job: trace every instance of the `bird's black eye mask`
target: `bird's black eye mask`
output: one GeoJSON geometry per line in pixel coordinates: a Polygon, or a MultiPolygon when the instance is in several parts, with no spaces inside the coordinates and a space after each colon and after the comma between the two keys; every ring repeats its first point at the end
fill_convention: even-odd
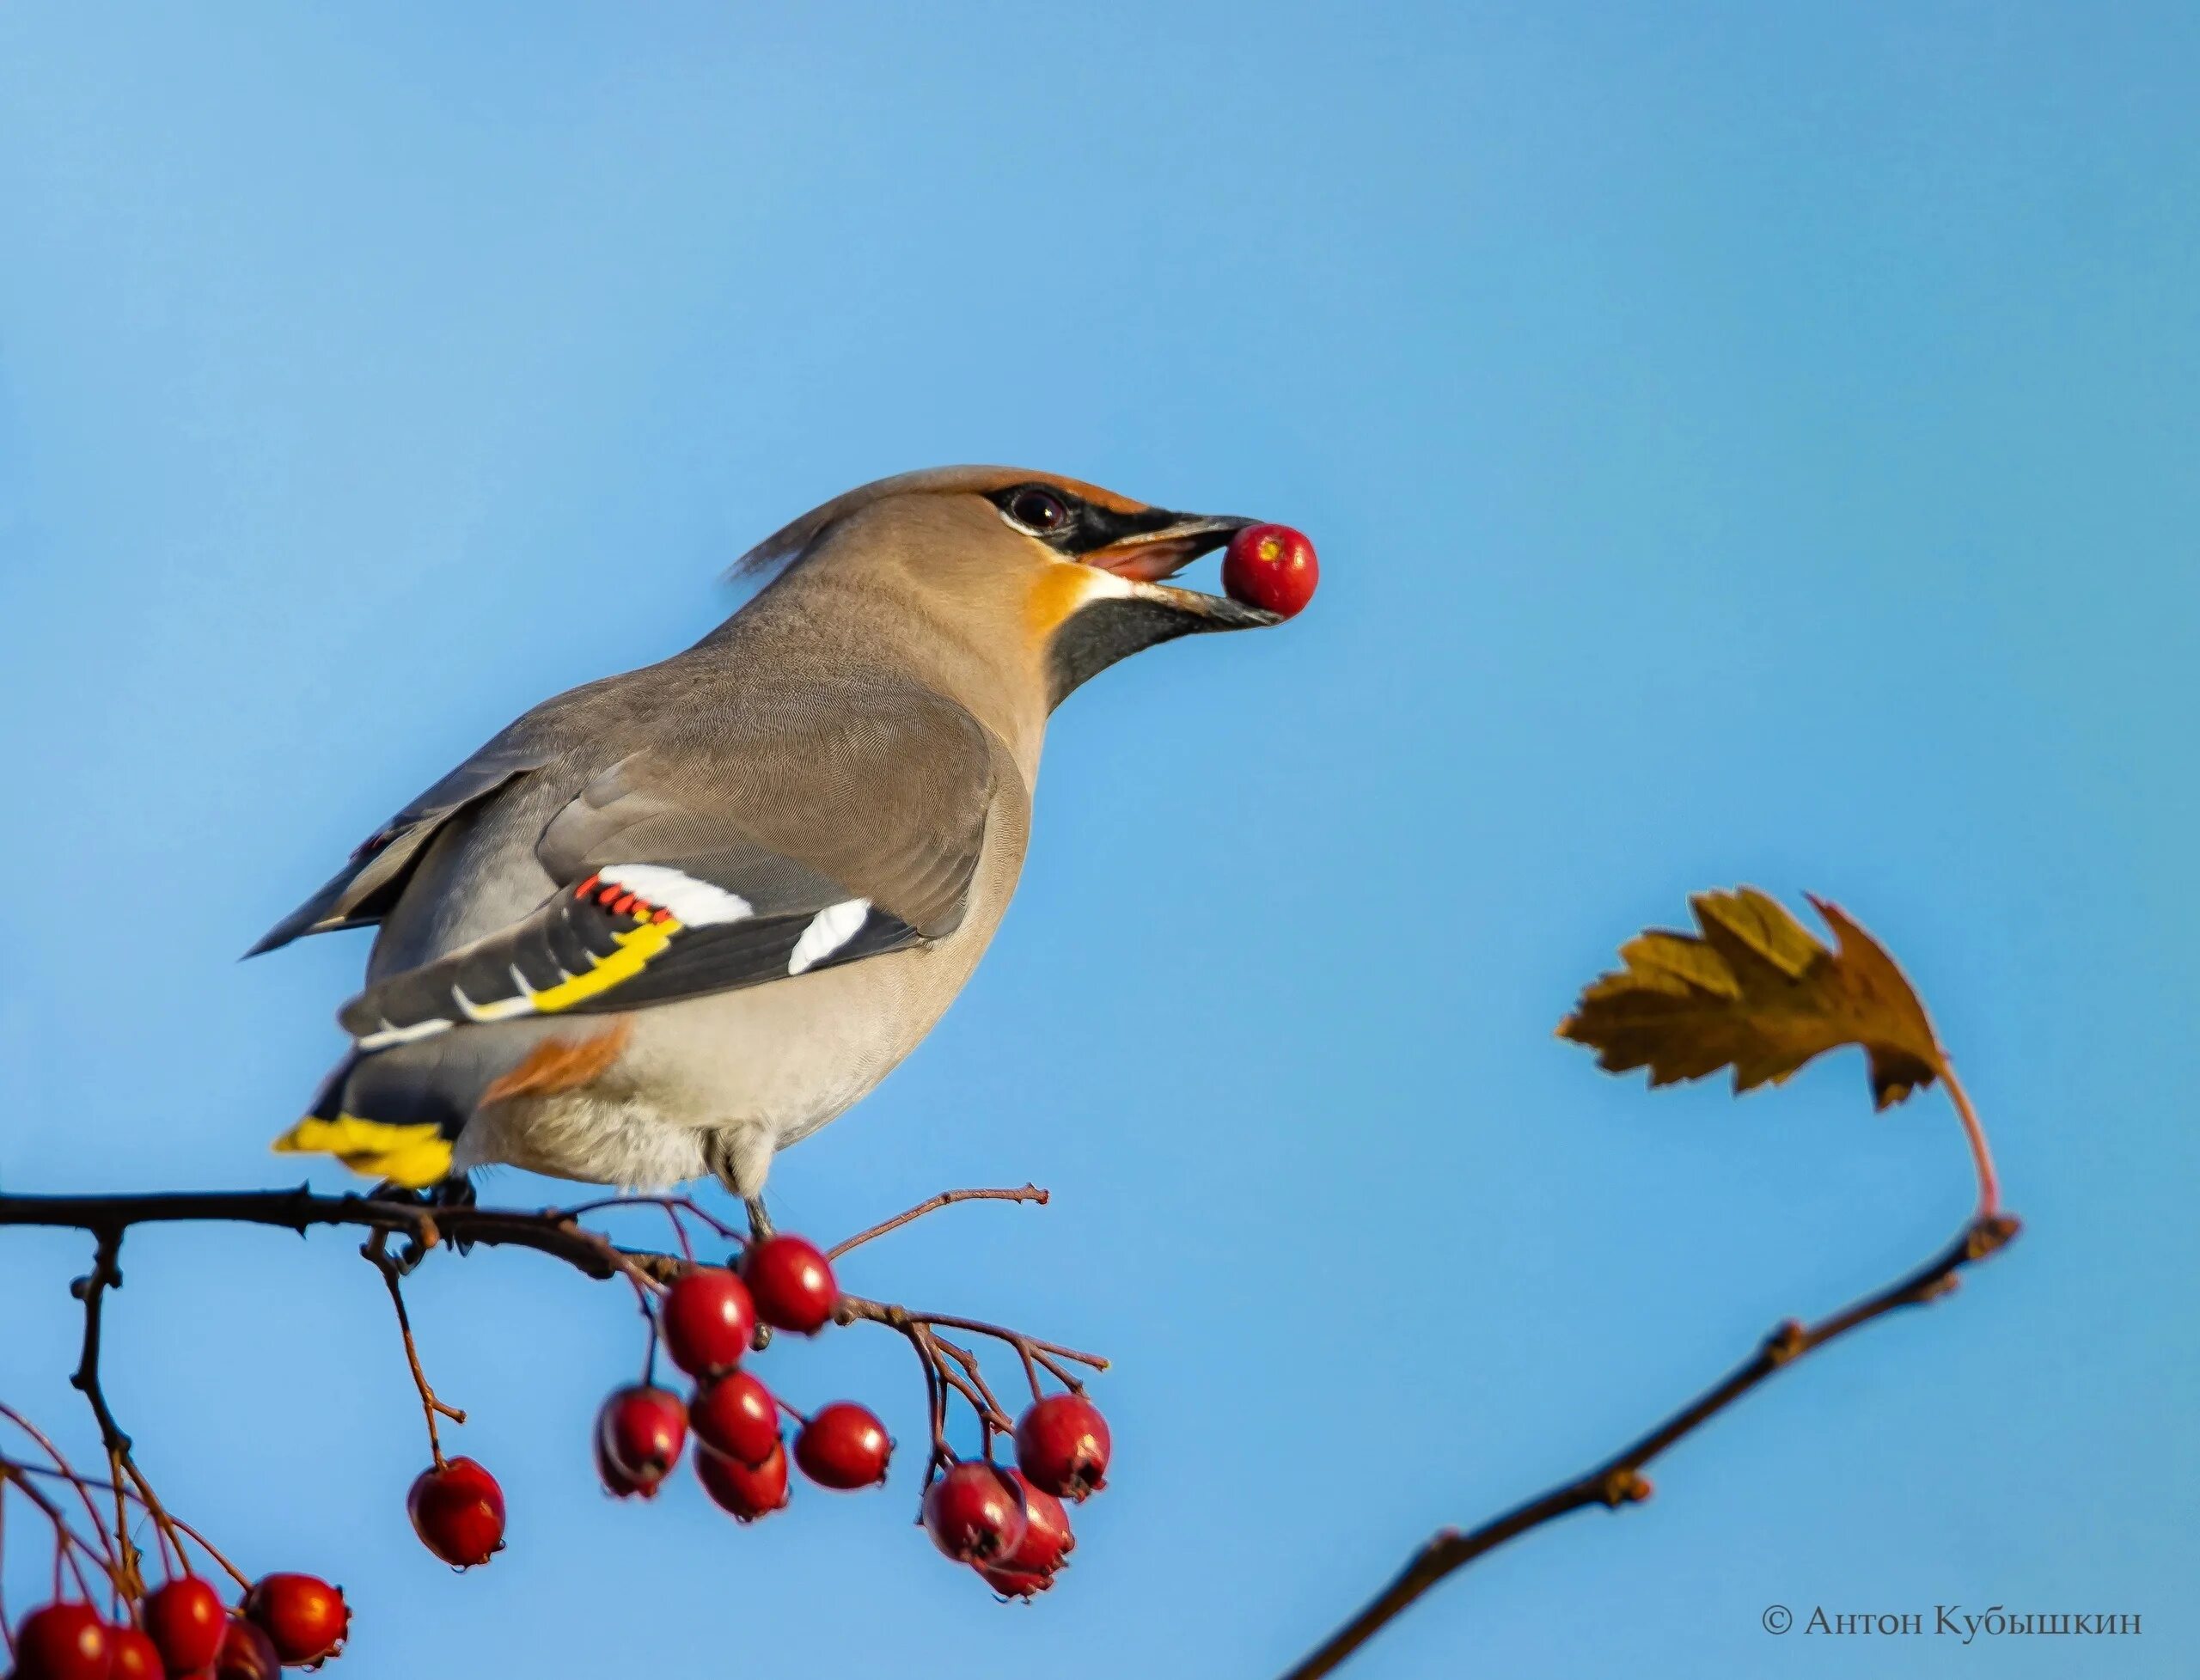
{"type": "Polygon", "coordinates": [[[988,497],[1009,524],[1045,542],[1066,557],[1075,558],[1101,550],[1130,537],[1166,529],[1182,516],[1165,510],[1151,508],[1125,513],[1085,500],[1054,485],[1030,482],[992,492],[988,497]]]}

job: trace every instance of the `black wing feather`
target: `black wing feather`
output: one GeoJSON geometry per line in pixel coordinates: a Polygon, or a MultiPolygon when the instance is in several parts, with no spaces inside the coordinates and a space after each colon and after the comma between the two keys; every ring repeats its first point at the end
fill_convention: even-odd
{"type": "MultiPolygon", "coordinates": [[[[339,1020],[367,1052],[472,1023],[618,1011],[789,978],[796,947],[822,913],[849,901],[843,892],[822,893],[816,907],[688,927],[662,907],[592,882],[558,894],[522,921],[428,964],[392,976],[351,999],[339,1020]]],[[[890,913],[866,905],[861,920],[846,938],[802,971],[831,967],[919,944],[920,932],[890,913]]]]}

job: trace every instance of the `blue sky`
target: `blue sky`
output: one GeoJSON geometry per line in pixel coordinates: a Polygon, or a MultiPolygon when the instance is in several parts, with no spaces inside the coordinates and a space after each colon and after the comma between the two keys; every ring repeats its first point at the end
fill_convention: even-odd
{"type": "MultiPolygon", "coordinates": [[[[1909,965],[1993,1129],[2026,1237],[1960,1292],[1798,1371],[1665,1461],[1651,1505],[1540,1534],[1449,1584],[1359,1660],[1360,1675],[1940,1673],[1950,1641],[1768,1637],[1763,1607],[2140,1612],[2139,1639],[2014,1641],[1985,1658],[2003,1675],[2189,1674],[2200,1366],[2190,1225],[2200,919],[2191,886],[2200,416],[2200,22],[2184,7],[1116,6],[1078,17],[1005,6],[602,9],[406,4],[0,13],[0,706],[10,819],[0,826],[0,1181],[13,1189],[283,1183],[265,1148],[329,1060],[364,944],[336,937],[241,967],[235,956],[395,807],[537,698],[683,646],[731,608],[723,565],[783,520],[848,486],[911,466],[1001,459],[1075,473],[1161,503],[1287,519],[1322,547],[1323,596],[1286,630],[1168,647],[1106,675],[1059,716],[1021,897],[976,982],[908,1066],[773,1176],[783,1220],[831,1237],[952,1183],[1045,1183],[1051,1208],[956,1210],[852,1265],[851,1286],[1105,1348],[1120,1464],[1063,1588],[1030,1611],[997,1607],[908,1527],[914,1455],[883,1496],[825,1497],[737,1532],[687,1486],[647,1509],[603,1502],[586,1464],[589,1417],[636,1354],[631,1304],[524,1255],[431,1267],[413,1292],[426,1359],[512,1497],[512,1549],[461,1579],[417,1548],[400,1506],[423,1447],[379,1285],[342,1237],[178,1230],[131,1239],[110,1386],[166,1494],[253,1567],[325,1570],[359,1606],[347,1673],[697,1671],[1268,1675],[1321,1634],[1425,1536],[1574,1472],[1726,1366],[1779,1317],[1828,1310],[1942,1241],[1968,1207],[1961,1140],[1937,1097],[1874,1118],[1853,1053],[1750,1100],[1606,1078],[1549,1029],[1620,939],[1714,883],[1838,898],[1909,965]]],[[[0,1312],[5,1391],[83,1439],[67,1369],[80,1239],[14,1233],[0,1312]]],[[[866,1398],[912,1442],[922,1398],[903,1346],[860,1329],[773,1359],[794,1396],[866,1398]]]]}

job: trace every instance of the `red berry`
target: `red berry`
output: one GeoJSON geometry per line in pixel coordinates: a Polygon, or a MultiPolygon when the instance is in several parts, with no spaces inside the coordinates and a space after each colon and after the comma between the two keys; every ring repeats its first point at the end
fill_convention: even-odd
{"type": "Polygon", "coordinates": [[[623,1499],[639,1494],[645,1498],[654,1496],[656,1483],[645,1488],[626,1475],[611,1459],[598,1428],[593,1445],[594,1457],[599,1477],[607,1492],[615,1497],[623,1499]]]}
{"type": "Polygon", "coordinates": [[[431,1465],[417,1477],[407,1495],[407,1512],[422,1543],[440,1559],[461,1569],[485,1562],[504,1544],[505,1501],[500,1487],[493,1476],[471,1457],[455,1457],[439,1469],[431,1465]]]}
{"type": "Polygon", "coordinates": [[[109,1653],[108,1680],[164,1680],[167,1671],[160,1652],[153,1640],[139,1628],[122,1624],[107,1628],[109,1653]]]}
{"type": "Polygon", "coordinates": [[[1097,1408],[1079,1394],[1059,1394],[1037,1401],[1020,1419],[1016,1428],[1017,1462],[1031,1485],[1060,1497],[1079,1500],[1103,1488],[1111,1447],[1109,1428],[1097,1408]]]}
{"type": "Polygon", "coordinates": [[[840,1294],[828,1260],[819,1249],[801,1237],[780,1233],[751,1245],[744,1259],[743,1274],[762,1320],[779,1329],[804,1334],[814,1333],[829,1321],[840,1294]]]}
{"type": "Polygon", "coordinates": [[[1027,1519],[1024,1537],[997,1567],[1005,1571],[1031,1573],[1050,1576],[1061,1567],[1076,1543],[1066,1510],[1059,1499],[1029,1482],[1017,1469],[1003,1469],[1000,1474],[1014,1485],[1022,1499],[1027,1519]]]}
{"type": "Polygon", "coordinates": [[[265,1576],[249,1590],[243,1604],[243,1614],[266,1633],[283,1664],[293,1665],[312,1665],[339,1653],[348,1629],[350,1611],[339,1589],[309,1574],[280,1573],[265,1576]]]}
{"type": "Polygon", "coordinates": [[[673,1362],[689,1375],[700,1378],[737,1364],[749,1347],[756,1323],[756,1309],[743,1280],[722,1268],[701,1267],[681,1273],[667,1290],[660,1308],[664,1343],[673,1362]]]}
{"type": "Polygon", "coordinates": [[[278,1653],[267,1634],[254,1622],[240,1618],[229,1622],[214,1669],[216,1680],[278,1680],[282,1665],[278,1653]]]}
{"type": "Polygon", "coordinates": [[[15,1637],[16,1680],[107,1680],[112,1647],[111,1634],[95,1609],[80,1603],[54,1603],[34,1610],[19,1626],[15,1637]]]}
{"type": "Polygon", "coordinates": [[[834,1402],[818,1410],[796,1436],[795,1457],[798,1466],[810,1479],[828,1488],[850,1491],[877,1485],[884,1481],[892,1445],[878,1419],[867,1408],[850,1402],[834,1402]]]}
{"type": "Polygon", "coordinates": [[[685,1407],[675,1393],[654,1386],[639,1385],[620,1390],[608,1398],[599,1414],[598,1440],[602,1456],[643,1497],[652,1497],[657,1486],[677,1461],[686,1441],[687,1419],[685,1407]]]}
{"type": "Polygon", "coordinates": [[[993,1590],[1004,1597],[1029,1600],[1039,1592],[1049,1590],[1054,1584],[1052,1573],[979,1567],[977,1572],[993,1590]]]}
{"type": "Polygon", "coordinates": [[[789,1498],[789,1479],[786,1453],[777,1447],[762,1463],[752,1467],[705,1448],[694,1457],[697,1475],[712,1501],[744,1523],[753,1522],[787,1505],[789,1498]]]}
{"type": "Polygon", "coordinates": [[[1318,579],[1318,566],[1313,545],[1304,535],[1291,527],[1262,523],[1237,531],[1229,544],[1222,570],[1222,582],[1232,598],[1290,618],[1304,609],[1314,595],[1318,579]]]}
{"type": "Polygon", "coordinates": [[[924,1522],[939,1550],[956,1561],[989,1564],[1006,1558],[1021,1541],[1028,1524],[1018,1488],[991,1464],[976,1459],[955,1463],[929,1488],[923,1502],[924,1522]]]}
{"type": "Polygon", "coordinates": [[[200,1578],[186,1575],[172,1578],[145,1598],[142,1609],[143,1624],[159,1652],[167,1671],[184,1675],[213,1663],[220,1650],[229,1619],[215,1587],[200,1578]]]}
{"type": "Polygon", "coordinates": [[[706,1446],[740,1463],[752,1466],[762,1464],[780,1445],[778,1405],[766,1386],[752,1374],[736,1370],[713,1378],[699,1389],[691,1404],[690,1423],[697,1437],[706,1446]]]}

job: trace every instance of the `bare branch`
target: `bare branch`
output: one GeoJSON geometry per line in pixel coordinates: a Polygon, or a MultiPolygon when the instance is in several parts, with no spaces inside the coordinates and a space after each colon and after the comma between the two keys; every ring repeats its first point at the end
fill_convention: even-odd
{"type": "Polygon", "coordinates": [[[942,1208],[962,1201],[984,1200],[1032,1202],[1043,1206],[1050,1200],[1049,1191],[1029,1182],[1018,1188],[975,1188],[951,1189],[935,1195],[898,1215],[846,1239],[826,1252],[828,1260],[834,1260],[858,1247],[942,1208]]]}
{"type": "Polygon", "coordinates": [[[2011,1242],[2021,1228],[2015,1216],[1998,1213],[1979,1217],[1932,1259],[1900,1280],[1812,1326],[1789,1319],[1772,1331],[1752,1357],[1716,1384],[1614,1456],[1583,1475],[1530,1500],[1472,1530],[1445,1530],[1430,1538],[1385,1588],[1309,1656],[1288,1671],[1282,1680],[1315,1680],[1331,1673],[1377,1632],[1446,1576],[1532,1529],[1593,1505],[1614,1508],[1649,1497],[1651,1484],[1640,1474],[1643,1467],[1801,1356],[1891,1312],[1939,1298],[1955,1287],[1959,1270],[1990,1256],[2011,1242]]]}

